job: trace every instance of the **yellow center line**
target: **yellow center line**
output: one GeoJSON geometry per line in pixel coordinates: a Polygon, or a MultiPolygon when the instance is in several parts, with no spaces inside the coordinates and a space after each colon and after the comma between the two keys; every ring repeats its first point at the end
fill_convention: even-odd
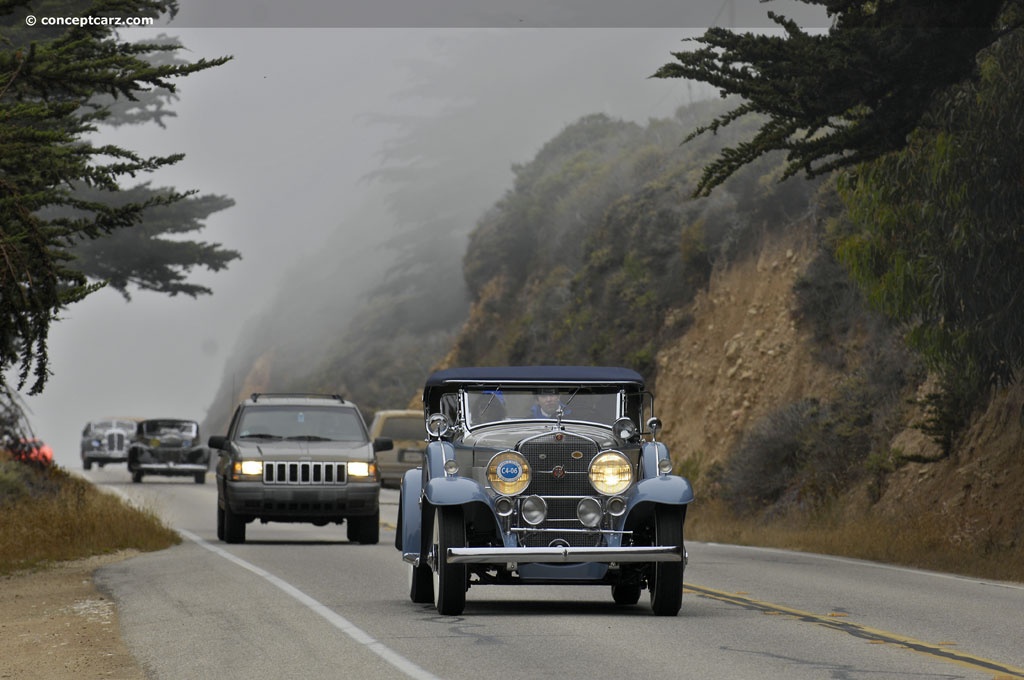
{"type": "Polygon", "coordinates": [[[804,621],[817,624],[849,634],[875,644],[884,643],[894,644],[931,657],[973,669],[1004,674],[1007,677],[1017,677],[1024,678],[1024,669],[948,649],[949,641],[933,644],[892,633],[856,624],[834,613],[826,615],[819,615],[749,598],[736,594],[688,584],[684,584],[685,591],[716,600],[773,615],[785,615],[804,621]]]}

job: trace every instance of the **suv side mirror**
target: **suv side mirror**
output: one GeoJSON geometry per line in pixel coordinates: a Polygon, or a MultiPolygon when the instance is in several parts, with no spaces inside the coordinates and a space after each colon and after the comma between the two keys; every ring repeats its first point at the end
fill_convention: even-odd
{"type": "Polygon", "coordinates": [[[226,436],[217,435],[209,437],[208,446],[213,449],[222,450],[226,449],[228,441],[226,436]]]}
{"type": "Polygon", "coordinates": [[[373,442],[373,448],[374,452],[386,451],[394,449],[393,439],[388,437],[376,437],[373,442]]]}

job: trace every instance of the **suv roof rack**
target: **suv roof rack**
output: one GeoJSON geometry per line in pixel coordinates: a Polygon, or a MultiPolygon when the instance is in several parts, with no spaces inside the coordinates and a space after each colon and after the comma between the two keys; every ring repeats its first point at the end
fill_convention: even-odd
{"type": "Polygon", "coordinates": [[[304,398],[327,399],[333,399],[338,401],[344,403],[345,399],[340,394],[302,393],[265,393],[253,392],[250,397],[255,404],[261,398],[304,398]]]}

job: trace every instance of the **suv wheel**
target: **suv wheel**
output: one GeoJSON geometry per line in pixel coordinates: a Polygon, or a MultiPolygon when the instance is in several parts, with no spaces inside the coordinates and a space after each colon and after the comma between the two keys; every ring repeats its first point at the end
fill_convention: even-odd
{"type": "Polygon", "coordinates": [[[225,539],[224,531],[225,519],[225,514],[224,509],[218,506],[217,508],[216,521],[216,533],[218,540],[224,541],[225,539]]]}
{"type": "Polygon", "coordinates": [[[92,462],[90,458],[86,457],[84,458],[83,459],[83,469],[87,471],[91,469],[92,465],[92,462]]]}
{"type": "Polygon", "coordinates": [[[143,479],[143,472],[140,470],[134,470],[132,473],[132,483],[141,483],[143,479]]]}
{"type": "Polygon", "coordinates": [[[347,537],[350,542],[357,542],[361,544],[377,544],[379,540],[380,518],[378,509],[373,515],[362,517],[354,517],[346,519],[346,525],[347,537]]]}
{"type": "Polygon", "coordinates": [[[223,533],[225,542],[233,544],[241,543],[245,543],[246,525],[244,518],[231,511],[229,507],[224,507],[224,511],[223,533]]]}

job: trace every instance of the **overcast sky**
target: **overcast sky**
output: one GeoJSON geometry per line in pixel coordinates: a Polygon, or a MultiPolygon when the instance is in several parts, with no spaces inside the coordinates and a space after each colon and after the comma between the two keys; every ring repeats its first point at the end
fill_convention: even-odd
{"type": "MultiPolygon", "coordinates": [[[[360,228],[345,217],[367,210],[365,175],[380,166],[379,150],[394,131],[370,123],[369,114],[410,113],[418,103],[398,96],[410,87],[417,63],[440,51],[458,52],[461,37],[497,26],[494,52],[484,60],[474,52],[472,68],[488,69],[496,79],[514,69],[524,110],[511,111],[501,127],[521,141],[516,152],[490,160],[506,168],[529,161],[544,142],[580,116],[598,112],[637,122],[669,115],[695,96],[693,88],[677,81],[647,80],[693,30],[618,28],[614,24],[634,25],[613,12],[584,24],[580,1],[522,3],[519,15],[507,14],[510,3],[493,3],[496,14],[487,14],[485,1],[432,0],[439,25],[458,26],[453,16],[470,27],[439,29],[403,10],[401,0],[341,4],[379,8],[374,17],[359,19],[316,16],[320,3],[238,3],[243,9],[227,12],[236,3],[183,0],[180,20],[153,32],[177,36],[194,58],[233,55],[231,63],[183,79],[175,112],[165,131],[154,126],[105,132],[104,139],[146,154],[186,153],[186,160],[150,179],[154,184],[230,196],[237,206],[213,215],[197,240],[217,242],[242,252],[243,259],[217,275],[194,270],[193,278],[211,287],[215,294],[194,299],[133,291],[130,304],[114,291],[105,289],[70,307],[50,332],[51,379],[42,395],[26,399],[36,434],[53,445],[59,464],[79,468],[79,433],[88,420],[114,415],[202,419],[223,376],[226,354],[237,344],[239,329],[271,298],[292,265],[322,250],[333,231],[360,228]],[[564,96],[531,99],[531,82],[560,90],[564,96]],[[594,74],[610,73],[609,80],[572,77],[582,67],[594,74]],[[299,8],[290,24],[275,14],[282,7],[299,8]],[[559,26],[540,29],[505,28],[521,18],[523,24],[559,26]]],[[[645,6],[649,0],[607,3],[609,8],[645,6]]],[[[651,13],[681,3],[649,1],[651,13]]],[[[736,13],[727,3],[709,3],[717,12],[736,13]]],[[[125,36],[133,40],[148,37],[140,28],[125,36]]],[[[406,0],[422,10],[427,0],[406,0]]]]}

